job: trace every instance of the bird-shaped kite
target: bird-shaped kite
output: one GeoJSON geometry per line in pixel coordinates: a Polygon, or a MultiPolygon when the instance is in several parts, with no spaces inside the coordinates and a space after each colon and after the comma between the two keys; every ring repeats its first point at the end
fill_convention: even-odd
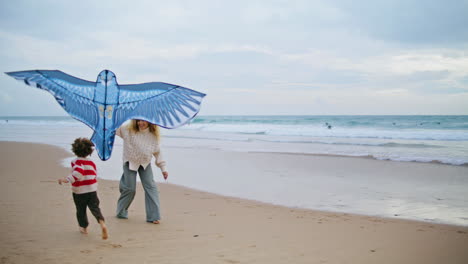
{"type": "Polygon", "coordinates": [[[126,121],[130,119],[138,119],[147,121],[165,128],[176,128],[185,124],[195,117],[199,111],[201,102],[205,94],[181,86],[160,82],[123,85],[118,84],[114,73],[108,70],[103,70],[98,76],[96,82],[86,81],[57,70],[33,70],[27,71],[8,72],[6,74],[29,85],[45,90],[51,93],[66,112],[76,119],[84,123],[94,131],[91,140],[95,144],[100,160],[107,160],[111,156],[116,130],[126,121]]]}

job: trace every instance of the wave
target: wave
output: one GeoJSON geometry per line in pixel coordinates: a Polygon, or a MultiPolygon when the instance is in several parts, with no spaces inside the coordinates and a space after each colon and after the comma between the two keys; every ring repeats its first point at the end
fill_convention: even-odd
{"type": "MultiPolygon", "coordinates": [[[[305,153],[283,152],[276,152],[280,154],[305,155],[318,155],[344,157],[352,157],[369,158],[379,160],[383,160],[403,162],[413,162],[430,163],[450,165],[463,166],[468,166],[468,159],[454,158],[436,158],[426,157],[420,156],[422,157],[402,156],[391,156],[370,154],[360,153],[351,154],[335,153],[305,153]]],[[[258,152],[273,153],[269,151],[256,151],[258,152]]]]}
{"type": "Polygon", "coordinates": [[[221,125],[226,124],[250,125],[255,124],[286,125],[312,125],[325,127],[329,125],[333,127],[350,128],[363,128],[406,129],[421,129],[464,130],[468,129],[468,116],[463,116],[200,116],[193,120],[191,124],[217,124],[221,125]]]}
{"type": "Polygon", "coordinates": [[[468,141],[468,130],[436,130],[414,129],[387,129],[369,128],[365,129],[359,128],[333,128],[329,129],[323,126],[309,125],[285,125],[263,124],[206,124],[194,124],[180,128],[186,130],[195,130],[207,132],[216,132],[240,134],[255,134],[277,136],[290,136],[313,137],[340,138],[381,139],[394,140],[398,139],[413,140],[428,140],[451,141],[468,141]]]}
{"type": "MultiPolygon", "coordinates": [[[[375,147],[406,148],[445,148],[445,146],[438,145],[434,144],[420,143],[407,143],[385,142],[359,142],[347,141],[317,140],[301,140],[296,138],[294,139],[286,139],[278,137],[269,139],[263,138],[240,138],[232,137],[230,138],[225,135],[220,136],[212,135],[208,135],[202,136],[181,136],[167,135],[167,137],[172,138],[196,139],[207,140],[227,141],[246,142],[253,142],[257,141],[259,142],[280,143],[303,144],[318,144],[331,145],[354,146],[371,146],[375,147]]],[[[265,135],[261,132],[259,133],[243,133],[249,135],[265,135]]]]}
{"type": "MultiPolygon", "coordinates": [[[[326,155],[352,157],[362,157],[383,160],[410,162],[436,163],[454,165],[468,166],[468,159],[466,155],[460,154],[456,155],[450,148],[443,146],[428,144],[397,143],[393,142],[383,143],[372,143],[334,142],[315,140],[317,141],[303,141],[269,140],[248,137],[242,138],[210,137],[176,136],[167,136],[165,137],[176,139],[183,139],[198,140],[198,144],[195,146],[191,144],[184,147],[195,148],[214,148],[229,151],[252,152],[281,153],[299,155],[326,155]],[[200,140],[209,140],[219,142],[214,144],[206,143],[200,143],[200,140]],[[237,142],[237,144],[224,144],[221,142],[237,142]],[[264,142],[269,145],[260,144],[262,145],[254,144],[257,142],[264,142]],[[288,146],[280,146],[283,144],[288,144],[288,146]],[[441,148],[444,151],[440,152],[441,148]],[[244,145],[237,145],[241,143],[244,145]]],[[[170,146],[180,147],[180,142],[170,146]]]]}
{"type": "Polygon", "coordinates": [[[381,146],[388,147],[393,147],[398,148],[398,147],[417,148],[444,148],[444,146],[430,144],[420,143],[400,143],[388,142],[390,143],[385,143],[381,144],[381,146]]]}
{"type": "Polygon", "coordinates": [[[7,117],[3,116],[5,117],[0,117],[0,125],[6,125],[37,126],[53,126],[57,125],[62,126],[78,126],[82,123],[76,120],[69,116],[51,116],[47,117],[39,116],[23,116],[7,117]]]}

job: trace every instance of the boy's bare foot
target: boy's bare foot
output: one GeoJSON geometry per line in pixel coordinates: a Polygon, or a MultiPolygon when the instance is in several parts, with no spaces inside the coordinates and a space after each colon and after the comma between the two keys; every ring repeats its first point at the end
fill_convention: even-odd
{"type": "Polygon", "coordinates": [[[105,240],[108,238],[108,231],[104,221],[101,220],[99,223],[100,223],[102,231],[102,239],[105,240]]]}
{"type": "Polygon", "coordinates": [[[151,223],[155,224],[160,224],[159,220],[156,220],[151,223]]]}
{"type": "Polygon", "coordinates": [[[87,228],[80,227],[80,229],[79,227],[80,233],[84,234],[88,234],[87,229],[87,228]]]}
{"type": "Polygon", "coordinates": [[[108,238],[108,231],[106,226],[105,226],[103,227],[102,228],[102,239],[105,240],[108,238]]]}

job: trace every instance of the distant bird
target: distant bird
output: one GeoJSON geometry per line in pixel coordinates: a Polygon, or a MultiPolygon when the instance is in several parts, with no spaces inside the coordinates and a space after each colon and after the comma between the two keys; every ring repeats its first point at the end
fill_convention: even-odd
{"type": "Polygon", "coordinates": [[[195,117],[200,110],[201,102],[205,94],[177,85],[160,82],[153,82],[137,84],[119,85],[113,72],[106,70],[100,71],[96,82],[86,81],[57,70],[33,70],[29,71],[7,72],[6,74],[29,85],[45,90],[51,93],[62,107],[66,111],[74,118],[89,126],[94,132],[90,140],[95,144],[100,160],[107,160],[111,156],[116,130],[126,121],[130,119],[141,119],[165,128],[176,128],[185,124],[195,117]]]}

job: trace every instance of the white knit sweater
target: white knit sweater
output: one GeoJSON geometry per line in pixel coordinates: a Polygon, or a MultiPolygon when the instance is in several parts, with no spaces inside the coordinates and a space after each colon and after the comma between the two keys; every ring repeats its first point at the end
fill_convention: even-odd
{"type": "Polygon", "coordinates": [[[160,168],[162,172],[166,171],[166,163],[163,158],[160,150],[160,146],[158,141],[155,135],[150,132],[148,128],[135,133],[136,132],[131,132],[127,126],[123,126],[117,129],[116,134],[123,139],[123,162],[129,162],[129,170],[137,171],[140,165],[146,168],[150,163],[153,155],[155,158],[155,164],[160,168]]]}

